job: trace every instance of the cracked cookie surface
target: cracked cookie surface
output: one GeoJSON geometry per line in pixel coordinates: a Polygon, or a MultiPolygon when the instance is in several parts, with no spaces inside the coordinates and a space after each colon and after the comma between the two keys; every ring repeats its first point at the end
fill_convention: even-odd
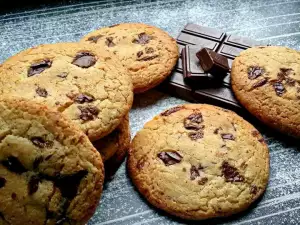
{"type": "Polygon", "coordinates": [[[227,216],[247,209],[264,191],[267,185],[269,176],[269,153],[268,148],[261,135],[253,126],[231,111],[205,104],[188,104],[172,108],[155,117],[145,125],[143,129],[137,133],[131,144],[127,165],[130,177],[137,188],[151,204],[176,216],[187,219],[198,220],[216,217],[227,216]]]}
{"type": "Polygon", "coordinates": [[[254,47],[244,51],[234,60],[231,75],[231,82],[234,93],[241,104],[251,113],[267,125],[284,133],[295,137],[300,138],[300,52],[285,47],[273,46],[254,47]]]}
{"type": "Polygon", "coordinates": [[[84,133],[69,120],[58,112],[36,102],[16,98],[6,99],[1,98],[0,103],[0,136],[1,140],[0,147],[0,224],[7,225],[11,224],[18,225],[28,224],[37,225],[64,225],[69,224],[84,225],[94,212],[98,204],[101,195],[104,176],[104,171],[101,157],[84,133]]]}
{"type": "Polygon", "coordinates": [[[96,48],[103,48],[108,50],[118,57],[119,59],[128,70],[132,78],[135,93],[143,92],[161,83],[171,72],[176,63],[179,56],[178,49],[176,41],[165,32],[153,26],[139,23],[125,23],[114,25],[115,26],[101,28],[86,35],[82,40],[82,42],[88,43],[96,48]]]}
{"type": "Polygon", "coordinates": [[[53,44],[41,45],[21,52],[5,61],[0,67],[1,80],[0,81],[0,93],[14,96],[18,96],[47,104],[48,106],[56,109],[73,121],[85,132],[92,141],[98,139],[107,135],[115,129],[130,109],[133,101],[132,83],[130,77],[123,66],[107,51],[93,48],[89,45],[82,43],[59,43],[53,44]]]}

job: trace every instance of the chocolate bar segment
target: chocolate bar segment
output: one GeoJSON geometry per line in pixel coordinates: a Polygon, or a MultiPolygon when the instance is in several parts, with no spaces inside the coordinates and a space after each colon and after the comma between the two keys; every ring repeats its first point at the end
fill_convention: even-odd
{"type": "MultiPolygon", "coordinates": [[[[191,102],[204,102],[217,105],[234,110],[243,114],[243,116],[247,114],[245,110],[241,107],[235,98],[230,86],[230,70],[221,82],[215,82],[215,79],[207,79],[207,82],[187,82],[183,75],[182,65],[179,61],[172,75],[164,82],[159,87],[161,90],[191,102]],[[193,84],[202,84],[200,85],[191,85],[193,84]]],[[[259,45],[258,42],[245,38],[239,37],[232,35],[227,35],[222,31],[193,24],[187,24],[178,36],[177,41],[181,48],[187,45],[199,45],[198,50],[202,47],[213,50],[224,56],[228,59],[229,68],[231,69],[232,63],[235,57],[240,54],[241,51],[253,46],[259,45]]],[[[189,69],[196,74],[200,74],[202,77],[202,70],[200,73],[201,68],[196,70],[194,69],[195,64],[191,63],[189,69]]],[[[191,55],[191,46],[190,46],[189,52],[191,55]]]]}
{"type": "Polygon", "coordinates": [[[224,77],[229,70],[229,67],[227,58],[211,50],[204,48],[202,49],[196,53],[196,55],[200,62],[200,64],[202,68],[206,73],[210,73],[211,74],[216,78],[224,77]]]}
{"type": "MultiPolygon", "coordinates": [[[[191,81],[202,82],[210,82],[208,81],[212,79],[212,76],[208,73],[204,72],[204,71],[200,65],[197,57],[196,54],[200,48],[188,45],[182,50],[182,62],[183,72],[184,78],[191,81]]],[[[198,83],[194,84],[197,85],[197,84],[198,83]]]]}

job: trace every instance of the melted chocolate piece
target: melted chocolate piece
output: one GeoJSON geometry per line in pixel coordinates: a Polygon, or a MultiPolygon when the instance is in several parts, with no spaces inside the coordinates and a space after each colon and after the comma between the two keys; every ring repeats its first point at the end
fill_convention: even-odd
{"type": "Polygon", "coordinates": [[[203,125],[199,125],[203,122],[203,118],[201,113],[194,113],[188,116],[188,117],[184,119],[184,127],[189,130],[196,130],[203,129],[204,127],[203,125]]]}
{"type": "Polygon", "coordinates": [[[38,189],[39,184],[40,180],[40,178],[39,177],[35,175],[36,176],[31,176],[31,177],[28,183],[28,193],[29,195],[33,195],[38,189]]]}
{"type": "Polygon", "coordinates": [[[45,88],[41,88],[39,87],[35,90],[37,94],[41,97],[42,97],[46,98],[48,95],[48,93],[46,89],[45,88]]]}
{"type": "Polygon", "coordinates": [[[208,182],[208,178],[206,177],[202,177],[204,178],[201,178],[198,182],[199,185],[203,185],[208,182]]]}
{"type": "Polygon", "coordinates": [[[227,133],[225,134],[221,134],[222,139],[225,140],[235,140],[235,138],[233,134],[227,133]]]}
{"type": "Polygon", "coordinates": [[[250,193],[253,195],[256,195],[258,191],[258,189],[256,185],[251,185],[250,189],[250,193]]]}
{"type": "Polygon", "coordinates": [[[161,152],[156,155],[163,161],[166,166],[169,166],[175,164],[180,163],[182,159],[182,156],[178,153],[175,151],[163,151],[165,152],[161,152]]]}
{"type": "Polygon", "coordinates": [[[214,134],[218,134],[220,129],[221,131],[222,129],[221,128],[217,128],[214,130],[214,134]]]}
{"type": "Polygon", "coordinates": [[[98,108],[92,105],[87,105],[89,106],[78,106],[78,107],[81,112],[80,116],[79,116],[83,121],[87,121],[95,119],[96,117],[99,113],[100,112],[98,108]]]}
{"type": "Polygon", "coordinates": [[[54,178],[54,180],[55,186],[59,188],[61,192],[62,196],[70,200],[72,200],[76,195],[78,191],[78,188],[82,179],[88,174],[88,172],[84,170],[83,170],[74,174],[68,175],[60,175],[54,178]]]}
{"type": "Polygon", "coordinates": [[[0,177],[0,188],[4,187],[6,183],[6,179],[2,177],[0,177]]]}
{"type": "Polygon", "coordinates": [[[94,65],[96,62],[97,61],[95,56],[92,54],[88,52],[81,52],[76,55],[74,60],[73,60],[72,64],[82,68],[88,68],[94,65]]]}
{"type": "Polygon", "coordinates": [[[139,58],[143,55],[143,51],[138,51],[137,54],[138,59],[139,58]]]}
{"type": "Polygon", "coordinates": [[[68,73],[64,72],[56,76],[62,78],[66,78],[68,75],[68,73]]]}
{"type": "Polygon", "coordinates": [[[239,173],[237,169],[229,164],[228,162],[224,161],[222,164],[221,168],[222,172],[222,177],[223,175],[227,183],[228,182],[242,182],[244,181],[244,177],[241,175],[239,173]]]}
{"type": "Polygon", "coordinates": [[[146,47],[145,50],[146,54],[149,54],[154,53],[155,50],[151,47],[146,47]]]}
{"type": "Polygon", "coordinates": [[[192,165],[190,169],[190,179],[193,180],[194,180],[198,177],[200,177],[201,171],[202,169],[203,171],[203,167],[200,165],[197,167],[193,165],[192,165]]]}
{"type": "Polygon", "coordinates": [[[144,45],[149,43],[151,39],[151,36],[150,36],[143,32],[144,33],[140,33],[138,36],[138,39],[134,39],[132,42],[132,43],[144,45]]]}
{"type": "Polygon", "coordinates": [[[105,43],[108,47],[114,47],[115,45],[115,43],[113,41],[113,37],[107,37],[105,43]]]}
{"type": "Polygon", "coordinates": [[[282,96],[286,91],[285,87],[283,85],[280,81],[277,81],[273,83],[273,87],[277,95],[278,96],[282,96]]]}
{"type": "Polygon", "coordinates": [[[49,59],[44,59],[46,60],[43,60],[39,62],[32,64],[29,69],[28,72],[27,76],[30,77],[34,75],[42,73],[43,71],[51,67],[52,63],[49,59]]]}
{"type": "Polygon", "coordinates": [[[16,200],[17,196],[17,194],[13,192],[11,196],[12,199],[15,200],[16,200]]]}
{"type": "Polygon", "coordinates": [[[200,139],[202,139],[204,136],[204,134],[202,130],[196,132],[192,132],[188,133],[188,137],[192,140],[194,141],[200,139]]]}
{"type": "Polygon", "coordinates": [[[93,102],[95,99],[93,96],[84,94],[79,94],[74,100],[75,102],[80,104],[93,102]]]}
{"type": "Polygon", "coordinates": [[[137,59],[137,61],[149,61],[154,59],[158,57],[160,55],[154,55],[152,56],[145,56],[142,58],[137,59]]]}
{"type": "Polygon", "coordinates": [[[43,161],[43,157],[41,156],[40,156],[36,158],[33,163],[33,169],[36,170],[39,166],[42,161],[43,161]]]}
{"type": "Polygon", "coordinates": [[[248,70],[248,78],[252,80],[257,78],[263,74],[264,73],[264,69],[260,67],[256,66],[252,67],[251,66],[248,70]]]}
{"type": "Polygon", "coordinates": [[[103,37],[103,35],[100,35],[96,36],[92,36],[87,39],[89,41],[93,43],[97,43],[98,40],[102,37],[103,37]]]}
{"type": "Polygon", "coordinates": [[[252,87],[254,89],[265,85],[268,81],[268,79],[266,78],[264,78],[260,80],[253,84],[252,87]]]}
{"type": "Polygon", "coordinates": [[[40,148],[51,148],[53,146],[54,142],[53,141],[45,140],[43,137],[35,136],[31,138],[31,142],[36,146],[40,148]]]}
{"type": "Polygon", "coordinates": [[[3,166],[7,168],[9,171],[14,172],[20,174],[28,171],[17,158],[13,156],[9,156],[6,160],[2,161],[3,166]]]}
{"type": "Polygon", "coordinates": [[[171,114],[176,112],[182,109],[184,107],[180,106],[176,106],[178,107],[174,107],[170,109],[165,111],[166,112],[161,113],[161,116],[167,116],[171,115],[171,114]]]}

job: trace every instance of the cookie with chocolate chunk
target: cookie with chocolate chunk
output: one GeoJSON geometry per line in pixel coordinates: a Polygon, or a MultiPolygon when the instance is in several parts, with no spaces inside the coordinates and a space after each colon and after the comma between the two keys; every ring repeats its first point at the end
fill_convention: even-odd
{"type": "Polygon", "coordinates": [[[100,154],[95,149],[85,134],[70,120],[55,110],[50,110],[47,106],[25,99],[12,98],[6,99],[1,98],[0,103],[0,135],[1,139],[0,152],[0,224],[12,224],[17,225],[30,224],[34,225],[49,224],[61,225],[65,224],[84,225],[93,214],[98,204],[101,195],[104,176],[104,169],[100,154]]]}
{"type": "Polygon", "coordinates": [[[126,70],[110,53],[102,49],[96,49],[89,45],[82,43],[59,43],[42,45],[23,51],[5,61],[0,67],[1,80],[0,81],[0,95],[19,96],[47,104],[48,106],[56,109],[76,123],[88,136],[92,140],[96,140],[107,135],[115,129],[130,109],[132,104],[133,99],[132,84],[131,79],[126,70]]]}
{"type": "Polygon", "coordinates": [[[153,26],[139,23],[125,23],[107,27],[105,27],[87,34],[82,40],[82,42],[88,43],[96,49],[99,48],[108,50],[117,56],[119,59],[128,70],[133,80],[134,92],[137,93],[143,92],[161,83],[171,72],[177,61],[179,54],[177,45],[175,40],[165,32],[153,26]]]}
{"type": "Polygon", "coordinates": [[[93,142],[93,144],[98,151],[101,155],[104,162],[105,168],[106,178],[112,177],[124,160],[127,154],[129,148],[130,142],[130,135],[129,118],[127,114],[119,126],[110,134],[103,138],[93,142]]]}
{"type": "Polygon", "coordinates": [[[269,153],[268,148],[262,136],[253,126],[233,112],[214,106],[202,104],[188,104],[175,107],[165,111],[146,124],[142,130],[137,133],[131,144],[127,165],[130,177],[139,191],[153,205],[173,215],[186,219],[199,220],[217,217],[228,216],[245,210],[263,193],[267,185],[269,176],[269,153]]]}
{"type": "Polygon", "coordinates": [[[269,126],[282,132],[282,133],[291,135],[300,139],[300,52],[285,47],[275,46],[267,46],[265,47],[256,47],[244,51],[234,60],[231,75],[231,82],[233,90],[237,98],[246,109],[260,120],[269,126]]]}

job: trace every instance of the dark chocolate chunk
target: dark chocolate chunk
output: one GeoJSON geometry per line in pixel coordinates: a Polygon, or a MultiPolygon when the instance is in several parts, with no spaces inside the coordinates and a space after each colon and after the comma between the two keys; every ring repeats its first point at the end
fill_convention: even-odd
{"type": "Polygon", "coordinates": [[[296,84],[296,80],[295,80],[291,78],[287,77],[286,80],[286,84],[290,86],[295,86],[296,84]]]}
{"type": "Polygon", "coordinates": [[[248,70],[248,78],[252,80],[255,79],[264,74],[264,69],[260,67],[256,66],[252,66],[254,67],[250,67],[248,70]]]}
{"type": "Polygon", "coordinates": [[[87,105],[89,106],[78,106],[78,108],[81,112],[80,116],[78,117],[84,121],[94,120],[99,113],[100,111],[97,107],[92,105],[87,105]]]}
{"type": "Polygon", "coordinates": [[[273,87],[275,91],[278,96],[282,96],[286,91],[285,87],[283,85],[280,81],[276,81],[273,83],[273,87]]]}
{"type": "MultiPolygon", "coordinates": [[[[256,41],[243,37],[236,36],[232,35],[229,35],[227,39],[226,37],[225,43],[229,43],[228,44],[237,46],[241,48],[247,48],[259,45],[260,44],[256,41]]],[[[265,48],[261,46],[260,48],[265,48]]]]}
{"type": "Polygon", "coordinates": [[[88,174],[88,172],[84,170],[81,170],[74,174],[68,175],[60,175],[56,177],[55,178],[54,182],[56,187],[57,187],[60,189],[62,196],[70,200],[72,200],[76,195],[78,191],[78,188],[82,179],[88,174]]]}
{"type": "Polygon", "coordinates": [[[234,135],[229,133],[224,133],[226,134],[221,134],[222,139],[225,140],[235,140],[235,139],[234,135]]]}
{"type": "Polygon", "coordinates": [[[2,177],[0,177],[0,188],[4,187],[6,183],[6,179],[2,177]]]}
{"type": "Polygon", "coordinates": [[[139,58],[143,55],[143,51],[138,51],[137,54],[138,59],[139,58]]]}
{"type": "Polygon", "coordinates": [[[42,97],[46,98],[48,95],[48,93],[46,89],[45,88],[37,87],[37,89],[35,90],[37,94],[41,97],[42,97]]]}
{"type": "Polygon", "coordinates": [[[213,78],[209,73],[205,73],[201,66],[200,67],[199,61],[196,55],[196,54],[200,47],[196,47],[187,45],[182,51],[182,65],[184,78],[187,80],[201,82],[207,82],[211,80],[213,78]]]}
{"type": "Polygon", "coordinates": [[[208,27],[201,26],[194,24],[192,24],[190,23],[185,26],[183,31],[189,33],[190,33],[196,36],[202,36],[208,39],[210,39],[218,41],[222,41],[225,35],[226,34],[216,29],[208,27]]]}
{"type": "Polygon", "coordinates": [[[178,152],[174,151],[163,151],[165,152],[161,152],[156,155],[163,161],[166,166],[168,166],[178,163],[180,163],[182,159],[182,157],[178,152]]]}
{"type": "Polygon", "coordinates": [[[256,185],[251,185],[250,189],[250,193],[254,195],[256,195],[258,191],[258,189],[256,185]]]}
{"type": "Polygon", "coordinates": [[[190,179],[193,180],[195,180],[198,176],[199,178],[201,174],[201,170],[203,170],[203,168],[200,164],[198,167],[193,165],[192,165],[190,169],[190,179]]]}
{"type": "Polygon", "coordinates": [[[154,49],[151,47],[146,47],[145,50],[146,54],[149,54],[154,53],[154,49]]]}
{"type": "Polygon", "coordinates": [[[221,129],[222,131],[222,128],[217,128],[214,130],[214,134],[218,134],[221,129]]]}
{"type": "Polygon", "coordinates": [[[208,178],[206,177],[202,177],[204,178],[201,178],[198,182],[199,185],[203,185],[208,182],[208,178]]]}
{"type": "Polygon", "coordinates": [[[256,130],[254,130],[251,132],[252,136],[257,137],[261,134],[256,130]]]}
{"type": "Polygon", "coordinates": [[[155,55],[151,56],[145,56],[141,58],[138,58],[137,61],[149,61],[154,59],[160,56],[158,55],[155,55]]]}
{"type": "Polygon", "coordinates": [[[35,136],[31,138],[31,142],[36,146],[40,148],[51,148],[53,146],[54,142],[53,141],[45,140],[43,137],[35,136]]]}
{"type": "Polygon", "coordinates": [[[198,57],[201,66],[204,71],[210,73],[216,77],[222,76],[223,79],[229,70],[229,66],[227,58],[213,51],[206,48],[202,48],[201,50],[196,53],[197,58],[198,57]]]}
{"type": "Polygon", "coordinates": [[[132,42],[132,43],[144,45],[149,43],[151,39],[151,36],[150,36],[144,32],[139,34],[138,35],[138,39],[134,39],[132,42]]]}
{"type": "Polygon", "coordinates": [[[75,57],[72,63],[73,64],[79,67],[84,68],[88,68],[94,65],[96,62],[97,61],[95,56],[92,54],[88,52],[79,52],[75,57]]]}
{"type": "Polygon", "coordinates": [[[36,158],[33,163],[33,169],[36,170],[39,166],[42,161],[43,161],[43,157],[41,156],[40,156],[36,158]]]}
{"type": "Polygon", "coordinates": [[[28,71],[28,72],[27,76],[30,77],[34,75],[42,73],[46,69],[51,67],[52,63],[49,59],[46,59],[35,63],[31,65],[28,71]]]}
{"type": "Polygon", "coordinates": [[[237,169],[229,164],[228,162],[224,161],[222,164],[221,168],[222,174],[227,182],[242,182],[244,181],[244,177],[241,175],[240,174],[237,169]]]}
{"type": "Polygon", "coordinates": [[[188,116],[188,117],[184,119],[184,127],[189,130],[199,130],[204,128],[204,125],[199,125],[203,122],[203,118],[201,113],[194,113],[188,116]]]}
{"type": "Polygon", "coordinates": [[[184,107],[180,106],[177,106],[172,108],[168,110],[167,110],[162,113],[161,112],[161,116],[167,116],[171,115],[171,114],[176,112],[182,109],[184,107]]]}
{"type": "Polygon", "coordinates": [[[28,171],[17,158],[13,156],[9,156],[6,160],[2,161],[3,166],[7,168],[9,171],[14,172],[20,174],[28,171]]]}
{"type": "Polygon", "coordinates": [[[192,140],[194,141],[200,139],[202,139],[204,137],[204,133],[201,129],[200,131],[194,132],[192,132],[188,133],[188,137],[192,140]]]}
{"type": "Polygon", "coordinates": [[[260,80],[253,84],[252,87],[254,89],[265,85],[268,81],[268,79],[266,78],[264,78],[260,80]]]}
{"type": "Polygon", "coordinates": [[[75,102],[81,104],[85,103],[89,103],[95,100],[95,98],[93,96],[85,94],[79,94],[74,100],[75,102]]]}
{"type": "Polygon", "coordinates": [[[56,76],[62,78],[66,78],[68,75],[68,73],[64,72],[56,76]]]}
{"type": "Polygon", "coordinates": [[[108,47],[114,47],[115,45],[115,43],[113,41],[113,37],[107,37],[105,43],[108,47]]]}
{"type": "Polygon", "coordinates": [[[16,200],[17,196],[17,194],[13,192],[11,196],[12,199],[15,200],[16,200]]]}
{"type": "Polygon", "coordinates": [[[35,176],[31,176],[29,181],[28,184],[28,193],[29,195],[33,195],[36,191],[37,192],[39,186],[40,178],[38,176],[34,175],[35,176]]]}
{"type": "Polygon", "coordinates": [[[94,43],[98,43],[97,42],[101,37],[103,37],[103,35],[100,35],[96,36],[92,36],[87,39],[89,41],[94,43]]]}

